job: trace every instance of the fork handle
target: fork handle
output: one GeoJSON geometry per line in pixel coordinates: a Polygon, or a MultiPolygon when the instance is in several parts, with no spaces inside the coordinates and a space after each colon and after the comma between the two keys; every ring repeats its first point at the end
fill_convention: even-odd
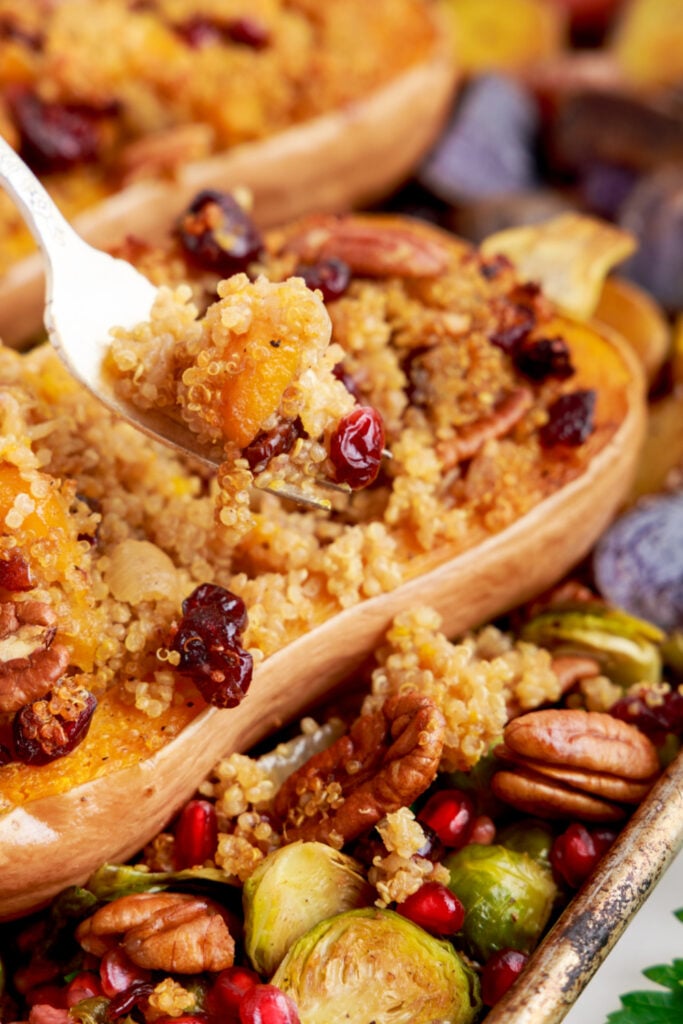
{"type": "Polygon", "coordinates": [[[54,264],[55,259],[77,236],[42,184],[9,144],[0,135],[0,184],[10,195],[20,209],[24,219],[33,236],[45,255],[50,266],[54,264]]]}

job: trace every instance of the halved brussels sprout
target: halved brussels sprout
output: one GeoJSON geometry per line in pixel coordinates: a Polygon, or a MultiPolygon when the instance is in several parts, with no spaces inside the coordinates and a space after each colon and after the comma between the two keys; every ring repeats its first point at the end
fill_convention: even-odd
{"type": "Polygon", "coordinates": [[[262,974],[269,975],[275,970],[291,945],[302,935],[322,920],[340,912],[371,904],[374,894],[364,877],[360,865],[350,857],[322,843],[298,841],[282,847],[268,855],[244,884],[243,901],[245,917],[245,948],[254,968],[262,974]]]}
{"type": "Polygon", "coordinates": [[[593,657],[599,662],[602,671],[618,684],[627,687],[634,683],[645,682],[658,683],[661,678],[661,659],[659,645],[665,637],[662,631],[652,624],[618,609],[601,605],[596,602],[565,608],[552,608],[533,617],[521,630],[522,638],[558,653],[581,654],[593,657]]]}
{"type": "Polygon", "coordinates": [[[435,939],[412,922],[389,910],[367,908],[345,912],[322,922],[298,940],[289,951],[271,981],[290,995],[296,1003],[303,1024],[405,1024],[471,1024],[480,1010],[479,983],[476,975],[449,943],[435,939]]]}
{"type": "Polygon", "coordinates": [[[550,867],[550,853],[554,837],[553,830],[549,823],[541,820],[528,818],[520,821],[516,821],[508,825],[497,833],[498,843],[508,849],[525,853],[544,867],[550,867]]]}
{"type": "Polygon", "coordinates": [[[466,913],[463,934],[468,954],[483,962],[500,949],[511,948],[524,953],[530,953],[538,942],[550,915],[557,891],[551,871],[527,854],[501,845],[482,845],[472,843],[448,856],[444,862],[451,874],[449,886],[465,906],[466,913]]]}

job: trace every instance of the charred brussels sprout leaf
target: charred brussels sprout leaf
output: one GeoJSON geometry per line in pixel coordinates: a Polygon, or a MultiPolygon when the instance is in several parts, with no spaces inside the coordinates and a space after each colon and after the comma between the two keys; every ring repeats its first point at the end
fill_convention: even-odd
{"type": "Polygon", "coordinates": [[[219,899],[223,895],[227,898],[233,897],[238,888],[228,875],[216,868],[193,868],[172,872],[153,872],[128,865],[105,864],[92,875],[87,883],[89,893],[99,900],[110,901],[135,893],[162,891],[171,888],[210,892],[219,899]]]}
{"type": "Polygon", "coordinates": [[[659,645],[664,638],[662,631],[652,624],[623,611],[596,603],[554,608],[534,616],[522,629],[522,638],[538,645],[546,647],[559,654],[579,654],[594,657],[599,663],[603,672],[617,684],[627,687],[634,683],[643,682],[658,683],[661,677],[661,659],[659,645]]]}
{"type": "Polygon", "coordinates": [[[245,916],[245,948],[254,968],[265,976],[272,974],[291,945],[301,936],[325,918],[372,902],[372,890],[364,878],[359,864],[350,857],[324,844],[316,842],[296,842],[280,848],[267,857],[245,883],[243,897],[245,916]]]}
{"type": "Polygon", "coordinates": [[[509,948],[529,954],[538,942],[551,912],[557,890],[550,871],[527,854],[498,845],[470,844],[446,858],[445,865],[451,873],[449,886],[465,906],[466,913],[463,934],[468,953],[478,960],[485,961],[496,951],[509,948]]]}
{"type": "Polygon", "coordinates": [[[392,911],[367,908],[345,912],[323,921],[304,935],[291,947],[271,981],[290,995],[297,1005],[302,1020],[309,1024],[368,1024],[369,1020],[377,1024],[472,1024],[481,1006],[478,978],[450,944],[436,939],[411,922],[392,911]]]}

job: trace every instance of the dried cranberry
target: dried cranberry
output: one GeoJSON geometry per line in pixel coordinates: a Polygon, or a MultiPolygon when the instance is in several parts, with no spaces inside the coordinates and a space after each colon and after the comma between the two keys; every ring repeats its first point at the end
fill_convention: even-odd
{"type": "Polygon", "coordinates": [[[565,831],[554,840],[550,853],[550,861],[556,877],[573,888],[579,888],[593,871],[599,861],[616,837],[616,832],[604,827],[597,827],[590,830],[580,823],[571,823],[565,831]]]}
{"type": "Polygon", "coordinates": [[[212,1017],[216,1017],[220,1020],[236,1018],[239,1006],[245,994],[261,981],[259,975],[249,968],[234,966],[221,971],[216,977],[207,995],[207,1008],[212,1017]]]}
{"type": "Polygon", "coordinates": [[[406,377],[406,395],[411,406],[422,407],[428,405],[428,390],[430,382],[430,373],[422,361],[422,357],[431,350],[431,346],[420,346],[410,350],[402,362],[401,367],[406,377]]]}
{"type": "Polygon", "coordinates": [[[37,51],[42,49],[44,41],[44,36],[39,32],[30,31],[16,24],[12,19],[11,15],[3,15],[0,18],[0,39],[14,41],[23,45],[30,49],[37,51]]]}
{"type": "Polygon", "coordinates": [[[104,995],[100,979],[95,973],[86,971],[81,971],[69,982],[66,992],[66,1003],[68,1007],[74,1006],[82,1000],[104,995]]]}
{"type": "Polygon", "coordinates": [[[102,112],[84,106],[45,102],[30,92],[19,92],[12,97],[11,105],[14,118],[20,135],[22,156],[31,167],[40,172],[54,172],[66,170],[74,166],[94,161],[98,158],[101,144],[100,120],[102,112]]]}
{"type": "Polygon", "coordinates": [[[15,551],[10,551],[6,557],[0,558],[0,588],[12,592],[27,591],[33,589],[34,585],[28,562],[23,555],[15,551]]]}
{"type": "Polygon", "coordinates": [[[12,762],[13,758],[11,751],[4,744],[0,743],[0,767],[1,767],[12,762]]]}
{"type": "Polygon", "coordinates": [[[247,623],[246,608],[243,599],[217,584],[201,584],[182,603],[183,619],[189,621],[195,618],[201,623],[204,633],[211,634],[215,642],[222,640],[229,643],[242,633],[247,623]]]}
{"type": "Polygon", "coordinates": [[[135,965],[121,947],[116,947],[105,952],[101,959],[99,968],[102,990],[107,997],[112,998],[122,993],[129,992],[133,987],[148,983],[151,979],[150,972],[135,965]]]}
{"type": "Polygon", "coordinates": [[[351,396],[360,404],[361,402],[361,393],[356,380],[346,369],[343,362],[338,362],[333,368],[333,374],[345,387],[351,396]]]}
{"type": "Polygon", "coordinates": [[[243,997],[239,1006],[239,1018],[240,1024],[300,1024],[300,1019],[295,1005],[291,997],[272,984],[258,984],[249,989],[243,997]]]}
{"type": "Polygon", "coordinates": [[[332,257],[311,264],[301,263],[295,268],[294,275],[302,277],[309,289],[321,291],[324,302],[329,302],[339,298],[345,293],[351,280],[351,270],[347,263],[336,257],[332,257]]]}
{"type": "Polygon", "coordinates": [[[191,48],[198,49],[210,43],[221,42],[223,35],[221,28],[215,21],[204,15],[195,14],[182,22],[174,25],[174,30],[191,48]]]}
{"type": "Polygon", "coordinates": [[[498,951],[491,956],[484,966],[481,978],[481,985],[482,999],[485,1005],[491,1007],[495,1005],[510,988],[522,972],[528,961],[528,956],[518,951],[511,949],[504,949],[498,951]]]}
{"type": "MultiPolygon", "coordinates": [[[[67,1007],[66,996],[66,992],[63,986],[56,984],[45,984],[29,990],[24,995],[24,1000],[29,1007],[39,1006],[42,1007],[46,1005],[53,1009],[66,1011],[67,1007]]],[[[29,1018],[33,1021],[34,1017],[32,1013],[29,1018]]],[[[65,1013],[64,1017],[69,1020],[68,1016],[65,1013]]]]}
{"type": "Polygon", "coordinates": [[[427,824],[437,835],[446,848],[460,848],[469,842],[475,819],[475,808],[473,798],[467,793],[457,789],[438,790],[432,794],[418,814],[419,821],[427,824]]]}
{"type": "Polygon", "coordinates": [[[653,696],[647,689],[642,689],[638,692],[626,695],[615,702],[610,709],[610,715],[634,725],[648,736],[657,744],[663,743],[668,733],[683,734],[683,694],[676,689],[653,696]]]}
{"type": "Polygon", "coordinates": [[[509,258],[500,252],[485,259],[482,259],[479,265],[479,270],[482,276],[487,280],[494,280],[503,272],[511,269],[512,264],[509,258]]]}
{"type": "Polygon", "coordinates": [[[561,396],[548,408],[549,420],[540,430],[540,442],[545,447],[552,447],[556,445],[578,446],[584,443],[594,430],[594,412],[596,400],[596,392],[592,389],[579,389],[561,396]]]}
{"type": "Polygon", "coordinates": [[[73,696],[78,697],[81,706],[68,719],[63,713],[54,714],[49,710],[50,693],[42,700],[24,706],[16,714],[13,721],[13,740],[16,760],[22,763],[41,766],[65,756],[73,751],[84,739],[88,732],[97,704],[95,696],[87,690],[80,690],[73,696]]]}
{"type": "Polygon", "coordinates": [[[425,883],[396,908],[399,913],[432,934],[439,936],[455,935],[462,928],[465,917],[465,909],[458,897],[442,884],[433,881],[425,883]]]}
{"type": "Polygon", "coordinates": [[[290,451],[295,442],[303,434],[302,422],[298,419],[281,424],[270,431],[259,433],[250,444],[242,450],[242,455],[247,461],[252,472],[259,473],[263,471],[271,460],[276,456],[290,451]]]}
{"type": "Polygon", "coordinates": [[[377,410],[369,406],[358,406],[341,419],[330,440],[330,457],[335,469],[335,478],[338,483],[346,484],[354,490],[366,487],[376,479],[381,465],[385,440],[385,435],[383,422],[377,410]]]}
{"type": "Polygon", "coordinates": [[[497,322],[488,335],[491,342],[508,354],[513,354],[536,326],[538,318],[536,306],[540,295],[540,288],[532,282],[515,287],[509,295],[498,299],[494,305],[497,313],[497,322]]]}
{"type": "Polygon", "coordinates": [[[179,869],[201,866],[208,860],[212,859],[216,851],[218,834],[216,810],[214,804],[206,800],[196,799],[188,802],[181,811],[175,829],[175,861],[179,869]]]}
{"type": "Polygon", "coordinates": [[[204,190],[197,196],[181,219],[177,229],[180,242],[189,259],[202,268],[226,277],[246,269],[262,253],[263,243],[260,233],[247,213],[231,195],[213,190],[204,190]]]}
{"type": "Polygon", "coordinates": [[[566,341],[559,337],[541,338],[523,345],[516,353],[514,359],[517,369],[530,379],[541,381],[547,378],[566,379],[574,374],[575,370],[571,360],[571,354],[566,341]]]}
{"type": "Polygon", "coordinates": [[[230,40],[257,50],[267,47],[270,42],[270,31],[266,25],[255,17],[246,15],[241,17],[232,19],[226,23],[225,31],[230,40]]]}
{"type": "Polygon", "coordinates": [[[179,670],[189,674],[206,700],[219,707],[233,707],[240,703],[251,682],[253,662],[250,654],[239,646],[239,639],[247,620],[244,602],[225,588],[211,584],[202,584],[183,603],[183,616],[172,638],[171,649],[180,655],[179,670]]]}
{"type": "Polygon", "coordinates": [[[425,841],[421,848],[417,851],[417,855],[436,862],[441,860],[445,852],[445,848],[435,830],[428,825],[423,821],[420,822],[425,837],[425,841]]]}
{"type": "Polygon", "coordinates": [[[106,1020],[111,1021],[128,1014],[136,1007],[144,1005],[154,989],[154,984],[150,981],[135,981],[127,988],[113,997],[110,1001],[106,1011],[106,1020]]]}

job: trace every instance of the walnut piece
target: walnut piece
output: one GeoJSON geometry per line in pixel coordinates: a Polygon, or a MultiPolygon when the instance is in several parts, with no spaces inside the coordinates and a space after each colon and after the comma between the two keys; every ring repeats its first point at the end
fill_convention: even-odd
{"type": "Polygon", "coordinates": [[[53,643],[57,625],[56,615],[49,605],[42,601],[0,602],[0,712],[13,712],[45,696],[66,669],[69,662],[69,653],[65,645],[53,643]]]}
{"type": "Polygon", "coordinates": [[[651,788],[659,772],[657,752],[650,740],[634,726],[601,712],[590,712],[579,709],[551,709],[528,713],[510,721],[504,731],[502,745],[496,749],[496,755],[510,766],[496,772],[492,780],[492,790],[499,798],[526,813],[548,818],[574,816],[593,821],[610,821],[622,819],[628,813],[625,806],[639,803],[651,788]]]}
{"type": "Polygon", "coordinates": [[[139,893],[122,897],[102,907],[78,926],[75,937],[86,951],[100,956],[114,945],[120,945],[132,961],[142,968],[184,974],[221,971],[233,964],[235,944],[228,927],[226,910],[212,900],[178,893],[139,893]]]}
{"type": "Polygon", "coordinates": [[[445,723],[442,713],[431,699],[415,692],[388,698],[378,712],[359,716],[348,732],[327,749],[315,755],[288,778],[278,792],[273,806],[282,823],[287,840],[316,840],[340,847],[372,827],[387,814],[411,803],[428,788],[436,774],[443,748],[445,723]]]}

